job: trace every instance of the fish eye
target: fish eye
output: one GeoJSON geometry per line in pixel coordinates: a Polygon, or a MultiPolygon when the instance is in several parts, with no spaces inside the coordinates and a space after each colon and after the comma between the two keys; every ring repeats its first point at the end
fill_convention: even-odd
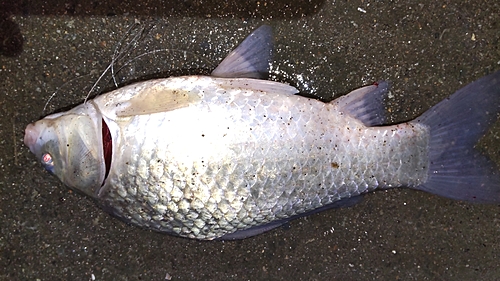
{"type": "Polygon", "coordinates": [[[42,164],[47,171],[51,173],[53,173],[54,165],[53,159],[51,155],[48,153],[46,153],[42,155],[42,159],[41,160],[42,164]]]}
{"type": "Polygon", "coordinates": [[[45,165],[53,165],[53,162],[52,157],[49,153],[45,153],[44,155],[43,153],[42,159],[42,163],[45,165]]]}

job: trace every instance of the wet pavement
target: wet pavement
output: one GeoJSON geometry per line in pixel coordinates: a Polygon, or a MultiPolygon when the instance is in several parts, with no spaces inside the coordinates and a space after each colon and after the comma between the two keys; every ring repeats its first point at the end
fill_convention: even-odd
{"type": "MultiPolygon", "coordinates": [[[[393,123],[412,119],[469,82],[500,68],[500,3],[496,1],[422,1],[316,1],[289,4],[285,1],[216,2],[212,1],[125,1],[86,4],[70,1],[25,1],[21,4],[1,4],[0,89],[0,239],[0,280],[11,280],[500,280],[500,209],[498,205],[476,205],[454,201],[417,191],[402,189],[376,192],[366,195],[363,202],[350,208],[332,210],[297,220],[284,227],[246,240],[229,242],[204,242],[172,237],[130,226],[106,214],[89,199],[69,190],[42,169],[22,142],[25,125],[50,113],[67,109],[82,102],[95,83],[91,96],[135,81],[181,74],[208,73],[227,53],[255,28],[262,24],[271,24],[276,34],[276,62],[273,68],[273,79],[290,82],[305,93],[328,101],[358,87],[379,80],[391,80],[393,85],[387,109],[393,123]],[[109,73],[99,79],[114,57],[113,76],[109,73]]],[[[482,149],[500,164],[500,125],[495,126],[482,142],[482,149]]]]}

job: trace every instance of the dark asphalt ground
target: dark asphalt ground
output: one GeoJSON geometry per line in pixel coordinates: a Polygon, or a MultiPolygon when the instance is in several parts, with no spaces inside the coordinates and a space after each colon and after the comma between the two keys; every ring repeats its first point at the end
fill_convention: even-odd
{"type": "MultiPolygon", "coordinates": [[[[454,201],[417,191],[402,189],[377,192],[367,195],[362,203],[350,208],[332,210],[295,221],[284,227],[256,237],[234,242],[203,242],[171,237],[130,226],[104,213],[87,198],[72,192],[43,170],[22,142],[25,125],[50,113],[67,109],[82,102],[91,87],[111,61],[115,52],[119,54],[115,68],[117,84],[121,85],[154,77],[194,73],[207,73],[239,42],[255,28],[264,23],[272,25],[276,33],[275,79],[292,83],[306,93],[330,100],[361,86],[383,79],[392,81],[393,87],[388,104],[388,111],[392,122],[409,121],[466,84],[500,68],[500,2],[496,1],[397,1],[296,1],[288,4],[284,1],[168,1],[116,1],[80,3],[81,1],[27,1],[16,4],[0,1],[0,53],[0,280],[500,280],[500,209],[498,205],[486,206],[454,201]],[[54,98],[42,109],[54,92],[54,98]]],[[[500,164],[500,127],[498,123],[482,142],[482,148],[500,164]]],[[[109,73],[98,84],[92,96],[115,88],[109,73]]]]}

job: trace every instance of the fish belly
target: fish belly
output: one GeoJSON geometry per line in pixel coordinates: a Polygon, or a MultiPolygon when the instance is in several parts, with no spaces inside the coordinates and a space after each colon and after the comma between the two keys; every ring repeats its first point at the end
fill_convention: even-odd
{"type": "Polygon", "coordinates": [[[116,215],[136,225],[155,230],[185,237],[200,239],[214,239],[233,232],[291,217],[374,189],[401,186],[416,186],[426,181],[428,167],[428,129],[422,125],[409,123],[382,127],[366,127],[356,119],[345,114],[333,103],[325,103],[295,95],[240,89],[208,89],[198,103],[166,112],[135,116],[115,121],[118,129],[114,134],[113,160],[109,176],[99,194],[98,201],[116,215]]]}

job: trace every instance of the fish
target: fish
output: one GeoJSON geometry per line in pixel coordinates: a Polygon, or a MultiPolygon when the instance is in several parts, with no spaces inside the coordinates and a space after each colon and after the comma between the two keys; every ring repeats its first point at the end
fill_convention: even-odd
{"type": "Polygon", "coordinates": [[[391,86],[384,80],[360,88],[329,102],[302,96],[296,88],[287,84],[264,79],[272,63],[273,42],[272,27],[265,25],[255,30],[217,66],[210,76],[193,75],[149,80],[128,85],[88,100],[68,111],[53,114],[28,125],[25,130],[24,142],[44,168],[70,188],[91,198],[107,212],[135,226],[176,236],[202,240],[221,240],[244,239],[276,228],[294,219],[327,209],[355,205],[367,192],[398,187],[419,190],[453,199],[476,203],[495,204],[500,203],[500,178],[498,166],[474,147],[500,115],[500,71],[494,72],[462,88],[415,119],[404,123],[387,125],[384,102],[391,86]]]}

